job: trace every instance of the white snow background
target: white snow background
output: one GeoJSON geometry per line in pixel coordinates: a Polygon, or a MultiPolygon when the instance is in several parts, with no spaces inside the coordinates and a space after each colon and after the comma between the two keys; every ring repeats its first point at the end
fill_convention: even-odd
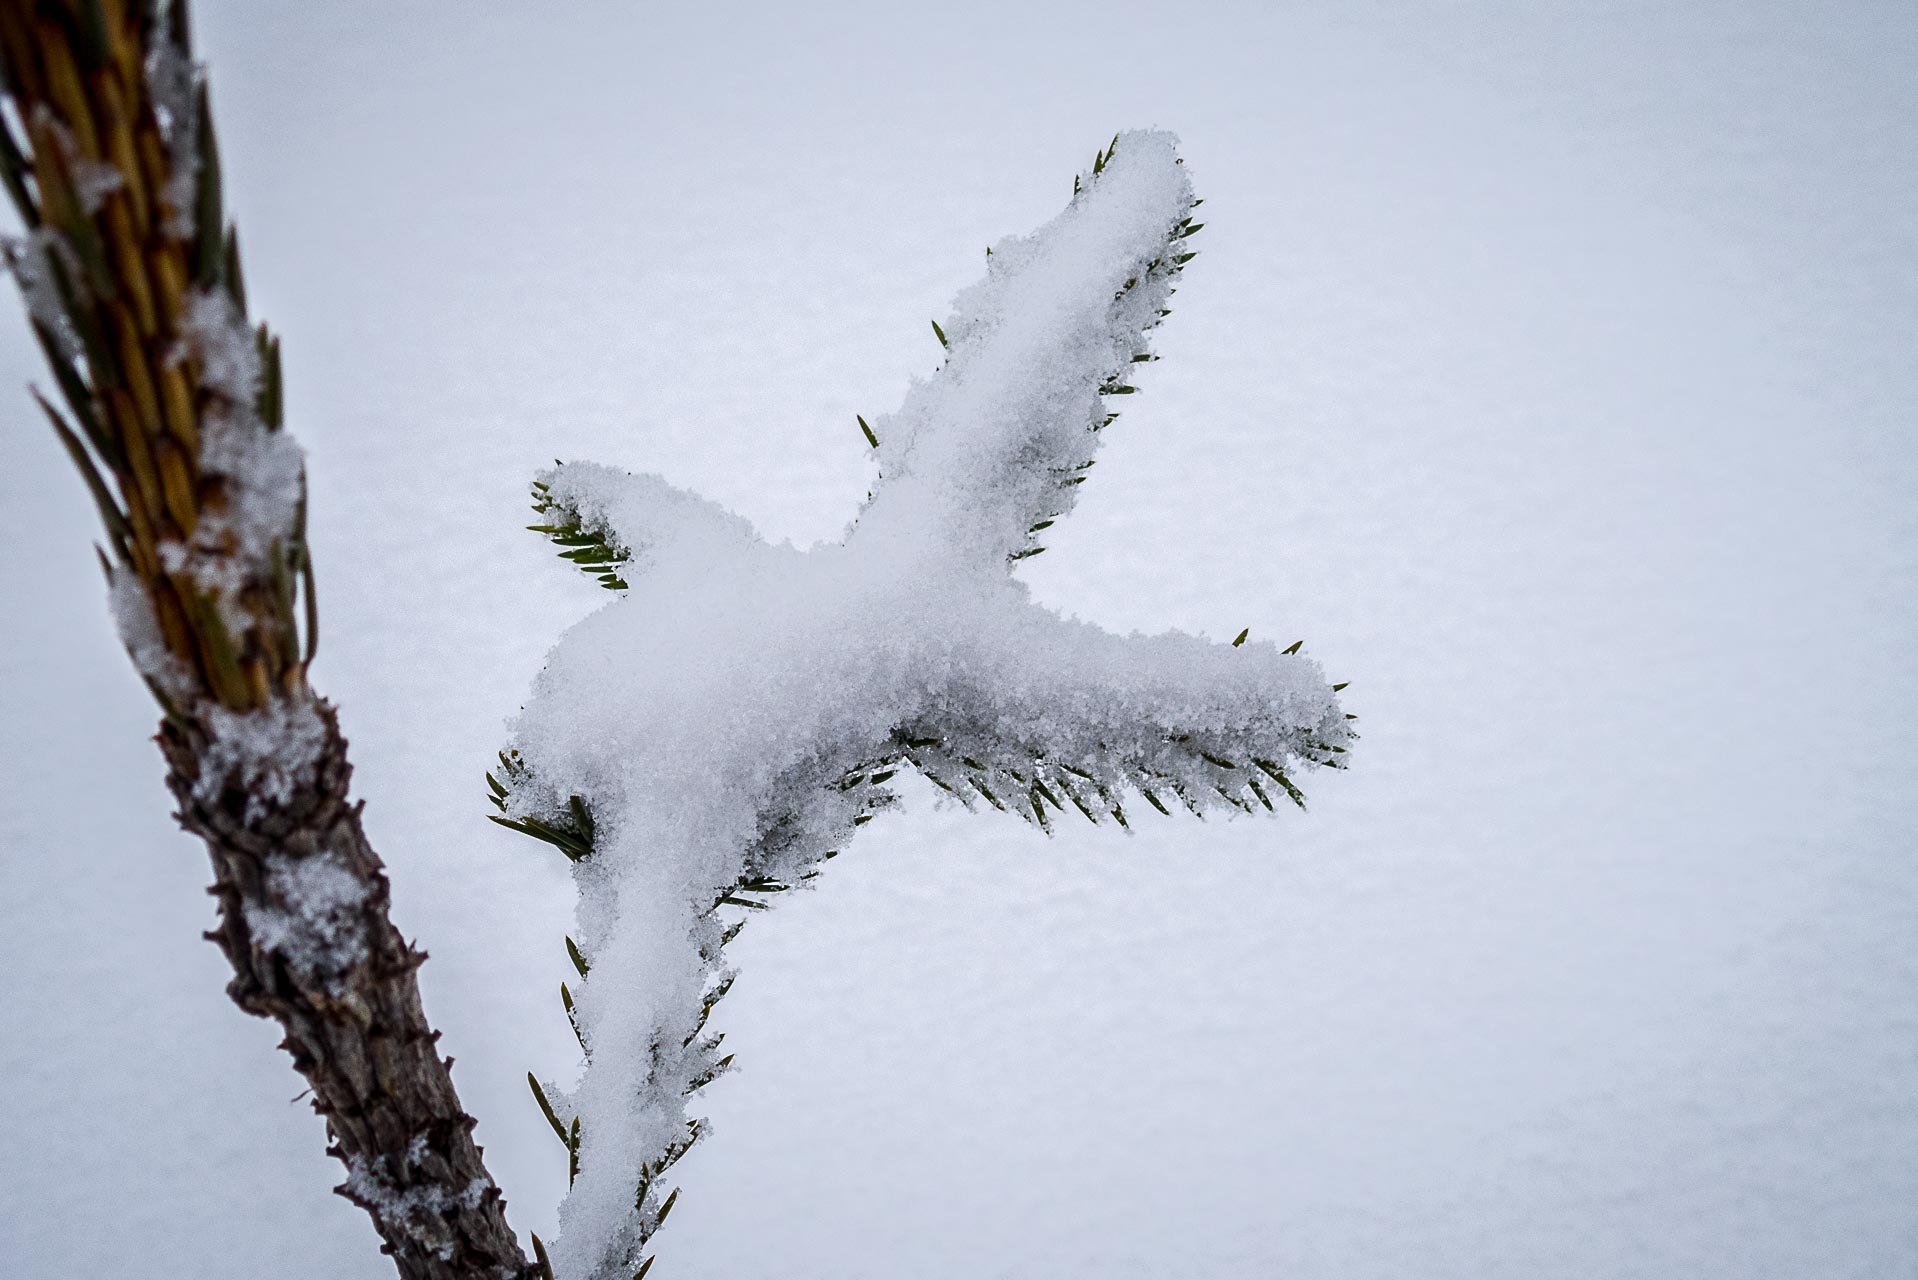
{"type": "MultiPolygon", "coordinates": [[[[339,703],[400,925],[430,951],[424,994],[518,1229],[551,1230],[565,1163],[523,1080],[569,1072],[576,1052],[557,998],[573,892],[563,857],[487,823],[482,773],[561,628],[606,598],[523,527],[529,476],[557,456],[658,471],[801,546],[839,535],[872,474],[853,414],[888,411],[940,355],[927,322],[983,272],[982,247],[1051,218],[1095,149],[1123,127],[1177,130],[1208,224],[1169,321],[1076,511],[1022,573],[1049,605],[1109,628],[1305,639],[1362,719],[1349,775],[1310,775],[1311,814],[1037,833],[1004,816],[934,810],[926,785],[730,948],[744,975],[719,1013],[742,1070],[709,1091],[715,1137],[677,1169],[685,1194],[659,1241],[661,1278],[1276,1277],[1302,1280],[1918,1275],[1918,698],[1912,653],[1918,568],[1918,14],[1905,4],[713,6],[256,5],[202,1],[196,9],[254,309],[286,337],[289,424],[309,451],[323,633],[314,682],[339,703]]],[[[387,1277],[380,1257],[269,1026],[226,1002],[203,853],[169,825],[149,702],[115,643],[91,549],[92,507],[21,385],[46,378],[13,304],[0,309],[0,611],[0,1271],[11,1276],[387,1277]]]]}

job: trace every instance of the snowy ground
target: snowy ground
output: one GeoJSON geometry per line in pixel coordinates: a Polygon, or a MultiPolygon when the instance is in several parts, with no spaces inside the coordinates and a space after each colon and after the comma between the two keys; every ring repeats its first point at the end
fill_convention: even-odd
{"type": "MultiPolygon", "coordinates": [[[[939,355],[926,322],[980,272],[983,245],[1056,213],[1075,169],[1121,126],[1179,131],[1208,225],[1152,367],[1053,549],[1023,571],[1044,601],[1109,628],[1307,639],[1364,720],[1350,775],[1315,778],[1311,815],[1036,835],[1013,821],[933,809],[927,787],[733,947],[746,973],[722,1012],[743,1071],[711,1092],[716,1138],[686,1163],[660,1277],[1286,1277],[1291,1280],[1898,1276],[1918,1272],[1918,801],[1915,797],[1918,332],[1918,27],[1907,5],[1440,6],[968,6],[903,19],[894,8],[645,13],[326,5],[263,11],[229,0],[199,8],[254,307],[286,335],[291,425],[310,449],[324,636],[316,682],[340,702],[402,925],[434,954],[421,981],[518,1227],[549,1230],[565,1167],[523,1080],[569,1070],[572,1043],[556,999],[572,893],[561,858],[487,824],[480,775],[557,633],[603,597],[523,531],[525,480],[557,455],[659,470],[801,546],[839,535],[871,476],[853,414],[888,410],[939,355]]],[[[201,851],[169,829],[148,705],[109,636],[82,490],[15,386],[43,376],[10,309],[1,361],[0,504],[11,518],[0,574],[0,974],[0,1250],[10,1275],[388,1276],[362,1214],[325,1191],[341,1177],[270,1029],[225,1002],[201,851]]]]}

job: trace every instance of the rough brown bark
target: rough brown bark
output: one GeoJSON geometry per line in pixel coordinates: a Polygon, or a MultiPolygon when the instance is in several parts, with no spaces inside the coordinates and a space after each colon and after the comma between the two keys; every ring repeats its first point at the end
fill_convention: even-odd
{"type": "Polygon", "coordinates": [[[401,1275],[411,1280],[534,1277],[504,1216],[504,1200],[470,1135],[476,1121],[464,1111],[421,1005],[415,974],[426,956],[407,942],[388,919],[389,881],[361,826],[361,804],[348,800],[350,768],[333,709],[315,701],[327,735],[312,782],[284,805],[261,809],[257,797],[230,787],[209,800],[198,784],[208,742],[192,724],[169,720],[159,736],[182,826],[205,841],[212,860],[222,921],[207,937],[221,947],[236,971],[227,991],[242,1010],[278,1021],[287,1031],[283,1046],[312,1088],[314,1108],[326,1119],[334,1154],[348,1166],[349,1179],[336,1190],[368,1211],[401,1275]],[[362,897],[313,918],[313,905],[289,889],[315,858],[346,872],[362,897]],[[272,946],[260,937],[259,922],[269,921],[272,946]],[[322,959],[301,960],[309,945],[322,959]]]}

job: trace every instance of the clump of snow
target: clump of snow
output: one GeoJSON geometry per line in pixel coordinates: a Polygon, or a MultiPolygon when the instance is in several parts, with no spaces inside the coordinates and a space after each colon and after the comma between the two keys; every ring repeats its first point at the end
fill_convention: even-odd
{"type": "Polygon", "coordinates": [[[581,462],[551,468],[538,474],[551,506],[576,517],[583,532],[605,536],[637,570],[647,568],[663,556],[682,555],[700,559],[710,548],[748,545],[756,539],[750,523],[710,501],[673,486],[654,474],[637,475],[599,464],[581,462]]]}
{"type": "Polygon", "coordinates": [[[196,693],[194,674],[168,647],[158,624],[146,586],[138,574],[125,567],[115,567],[109,573],[109,606],[119,635],[136,669],[171,700],[177,703],[190,702],[196,693]]]}
{"type": "Polygon", "coordinates": [[[261,374],[259,354],[254,338],[232,297],[222,289],[192,291],[183,299],[182,336],[185,349],[199,364],[198,383],[234,404],[253,404],[258,394],[261,374]]]}
{"type": "Polygon", "coordinates": [[[124,188],[125,180],[119,169],[109,162],[74,155],[68,162],[75,193],[83,211],[90,216],[98,212],[108,196],[124,188]]]}
{"type": "Polygon", "coordinates": [[[30,316],[50,334],[59,353],[69,361],[77,360],[82,353],[82,345],[67,315],[55,280],[53,255],[58,254],[67,279],[77,288],[85,277],[78,271],[71,249],[60,234],[50,227],[42,226],[23,236],[0,238],[0,248],[20,290],[30,316]]]}
{"type": "Polygon", "coordinates": [[[575,999],[588,1067],[563,1106],[581,1118],[580,1174],[562,1208],[554,1261],[563,1280],[630,1277],[664,1206],[652,1174],[693,1133],[686,1098],[728,1063],[701,1024],[712,993],[726,979],[716,902],[754,882],[799,883],[895,797],[887,781],[911,766],[967,805],[1007,809],[1043,826],[1064,814],[1123,824],[1144,805],[1231,812],[1288,800],[1293,769],[1335,761],[1351,737],[1318,664],[1265,643],[1226,647],[1181,634],[1118,637],[1036,605],[1007,565],[1033,545],[1034,526],[1064,513],[1176,279],[1193,197],[1169,134],[1133,133],[1053,223],[995,247],[986,281],[962,294],[948,324],[949,362],[876,424],[884,476],[845,542],[805,552],[756,540],[745,522],[656,478],[570,463],[541,478],[594,530],[633,554],[629,591],[566,633],[513,729],[520,761],[508,812],[568,826],[571,796],[590,813],[592,853],[575,863],[582,946],[592,966],[575,999]]]}
{"type": "MultiPolygon", "coordinates": [[[[442,1215],[452,1208],[476,1209],[492,1184],[484,1177],[475,1178],[456,1195],[434,1182],[403,1186],[392,1178],[386,1157],[370,1161],[357,1153],[347,1160],[348,1176],[342,1188],[347,1195],[367,1209],[392,1232],[410,1238],[416,1246],[446,1261],[455,1253],[455,1238],[442,1215]]],[[[405,1160],[409,1167],[418,1163],[425,1153],[426,1139],[422,1133],[412,1140],[405,1160]]]]}
{"type": "Polygon", "coordinates": [[[292,532],[303,490],[303,451],[290,435],[266,431],[250,413],[206,412],[202,417],[201,465],[204,473],[228,477],[226,511],[214,515],[214,525],[234,533],[239,554],[258,563],[265,560],[272,545],[292,532]]]}
{"type": "Polygon", "coordinates": [[[238,307],[224,290],[190,292],[183,307],[181,341],[176,358],[191,357],[198,371],[198,386],[213,394],[202,403],[199,465],[203,474],[225,478],[223,507],[205,509],[188,545],[162,547],[170,572],[187,572],[216,596],[228,626],[240,631],[249,622],[238,606],[239,589],[247,576],[269,562],[274,546],[292,533],[304,489],[304,453],[290,434],[269,430],[259,416],[260,359],[256,340],[238,307]]]}
{"type": "Polygon", "coordinates": [[[267,860],[265,887],[270,899],[285,904],[281,907],[250,899],[243,909],[255,943],[266,951],[279,955],[291,968],[310,977],[337,979],[354,968],[366,955],[362,911],[369,889],[335,853],[325,851],[299,859],[279,852],[267,860]]]}
{"type": "Polygon", "coordinates": [[[148,89],[168,155],[168,177],[161,195],[170,212],[164,227],[167,234],[182,241],[194,237],[195,199],[200,165],[197,100],[200,77],[198,69],[180,50],[171,39],[155,39],[146,66],[148,89]]]}
{"type": "Polygon", "coordinates": [[[216,803],[225,789],[239,789],[247,795],[246,819],[255,822],[271,807],[287,805],[297,792],[311,784],[327,741],[327,727],[311,701],[286,697],[249,711],[235,712],[211,703],[198,708],[198,715],[208,734],[208,744],[199,759],[200,775],[195,784],[195,795],[205,803],[216,803]]]}

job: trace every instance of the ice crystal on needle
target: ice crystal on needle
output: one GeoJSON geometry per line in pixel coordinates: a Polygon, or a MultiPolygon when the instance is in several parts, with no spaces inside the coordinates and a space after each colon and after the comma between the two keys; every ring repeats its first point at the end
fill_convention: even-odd
{"type": "Polygon", "coordinates": [[[588,1064],[577,1089],[541,1100],[577,1165],[552,1259],[564,1280],[625,1280],[646,1264],[644,1245],[671,1206],[658,1177],[698,1136],[686,1099],[730,1063],[704,1021],[731,978],[722,960],[726,912],[807,877],[894,795],[887,782],[910,767],[967,805],[1012,811],[1044,827],[1064,813],[1125,826],[1138,808],[1249,809],[1299,797],[1290,775],[1302,766],[1334,763],[1350,739],[1346,719],[1315,662],[1267,643],[1218,646],[1184,634],[1119,637],[1038,606],[1008,571],[1071,506],[1187,260],[1195,202],[1170,134],[1130,133],[1101,155],[1064,212],[1037,233],[993,246],[986,280],[964,292],[937,333],[949,356],[937,375],[914,384],[899,411],[863,425],[875,440],[883,477],[844,541],[805,552],[761,542],[742,519],[658,479],[576,462],[543,474],[536,486],[543,531],[619,596],[568,632],[547,660],[494,785],[502,822],[547,840],[571,856],[580,893],[577,988],[566,993],[588,1064]]]}

